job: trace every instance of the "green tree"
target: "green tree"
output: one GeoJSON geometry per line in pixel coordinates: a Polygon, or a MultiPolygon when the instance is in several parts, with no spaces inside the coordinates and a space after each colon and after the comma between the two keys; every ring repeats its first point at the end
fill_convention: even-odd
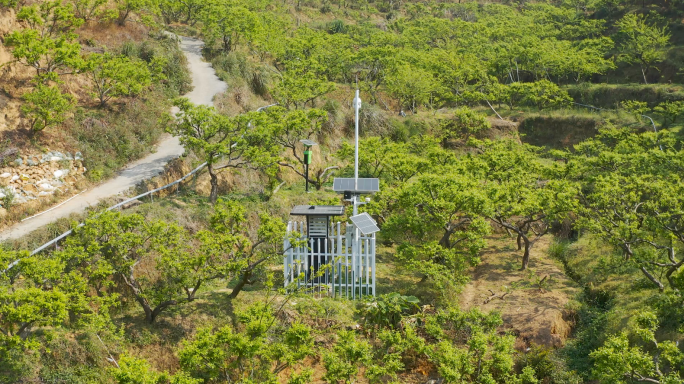
{"type": "Polygon", "coordinates": [[[38,83],[34,90],[23,95],[22,98],[25,102],[21,107],[22,112],[28,117],[32,133],[38,132],[48,127],[61,124],[65,119],[67,114],[73,107],[75,103],[73,98],[70,94],[62,93],[57,86],[50,86],[38,83]]]}
{"type": "MultiPolygon", "coordinates": [[[[259,274],[263,274],[264,265],[283,253],[282,247],[283,241],[286,237],[286,226],[282,221],[265,213],[258,215],[259,228],[253,233],[246,227],[247,219],[245,208],[236,202],[219,200],[214,208],[214,212],[210,220],[211,225],[213,242],[224,246],[230,249],[229,258],[226,262],[226,270],[229,275],[237,280],[229,297],[234,298],[247,286],[255,283],[259,274]]],[[[302,242],[291,238],[291,244],[299,244],[302,242]]]]}
{"type": "Polygon", "coordinates": [[[485,216],[508,232],[514,232],[519,250],[524,248],[521,270],[525,270],[529,266],[530,251],[534,243],[548,232],[553,221],[564,218],[575,206],[576,188],[573,183],[557,179],[542,165],[531,147],[521,146],[511,141],[491,142],[486,140],[480,148],[483,152],[480,156],[474,157],[470,166],[474,174],[479,176],[483,182],[482,190],[487,197],[485,216]]]}
{"type": "Polygon", "coordinates": [[[117,368],[112,368],[110,371],[118,384],[199,384],[203,382],[199,379],[195,379],[189,376],[184,372],[179,372],[175,375],[170,375],[165,372],[161,373],[154,371],[146,360],[134,357],[124,353],[119,359],[117,368]]]}
{"type": "Polygon", "coordinates": [[[663,290],[668,286],[674,289],[678,286],[674,279],[684,262],[684,255],[681,251],[684,238],[684,223],[681,218],[684,211],[680,181],[682,165],[681,150],[677,149],[677,139],[667,131],[636,134],[627,129],[614,129],[604,131],[598,136],[575,147],[576,152],[568,156],[568,177],[581,184],[577,225],[593,232],[620,251],[624,263],[632,265],[641,271],[658,289],[663,290]]]}
{"type": "Polygon", "coordinates": [[[44,327],[53,327],[65,324],[68,320],[70,310],[76,310],[71,314],[76,314],[78,310],[70,301],[74,289],[67,284],[62,284],[64,265],[56,260],[41,260],[35,257],[29,256],[28,252],[16,252],[0,249],[0,367],[7,368],[8,360],[32,350],[39,350],[42,344],[40,332],[35,332],[44,327]]]}
{"type": "Polygon", "coordinates": [[[515,373],[514,347],[515,337],[511,335],[498,335],[497,328],[503,323],[498,313],[484,314],[476,309],[466,312],[447,308],[438,312],[434,317],[426,317],[425,331],[436,341],[427,347],[427,353],[431,362],[435,365],[440,375],[448,382],[463,382],[537,384],[533,370],[528,367],[524,368],[520,374],[515,373]],[[453,335],[468,334],[466,338],[461,339],[453,335]]]}
{"type": "Polygon", "coordinates": [[[491,125],[484,114],[476,112],[467,107],[462,107],[455,110],[453,118],[442,122],[442,127],[444,139],[456,139],[466,143],[471,136],[476,134],[481,131],[491,128],[491,125]]]}
{"type": "MultiPolygon", "coordinates": [[[[415,138],[407,143],[399,143],[393,142],[387,138],[374,137],[360,140],[359,147],[359,171],[361,176],[380,178],[392,185],[402,184],[415,176],[428,170],[432,163],[427,155],[436,150],[437,143],[421,138],[415,138]]],[[[345,142],[337,153],[338,157],[351,163],[349,167],[353,167],[355,150],[352,145],[345,142]]]]}
{"type": "Polygon", "coordinates": [[[399,244],[397,255],[408,267],[423,274],[425,279],[430,278],[441,288],[451,287],[464,282],[465,270],[479,262],[479,253],[485,246],[484,238],[489,232],[490,228],[487,222],[480,216],[485,211],[486,197],[481,193],[478,181],[469,175],[463,173],[463,169],[454,169],[443,168],[434,173],[419,176],[412,182],[392,193],[396,198],[388,197],[390,201],[387,206],[388,213],[383,228],[384,233],[399,244]]]}
{"type": "Polygon", "coordinates": [[[107,1],[105,0],[71,0],[73,8],[74,15],[78,18],[82,19],[86,23],[90,21],[101,19],[108,19],[113,18],[112,12],[113,11],[105,8],[107,1]]]}
{"type": "Polygon", "coordinates": [[[291,69],[284,73],[281,80],[276,86],[273,93],[278,101],[285,106],[293,106],[297,109],[305,106],[309,102],[313,108],[316,99],[331,92],[335,89],[335,84],[319,77],[312,70],[291,69]]]}
{"type": "Polygon", "coordinates": [[[230,52],[236,49],[241,44],[249,44],[260,32],[262,28],[259,18],[256,13],[241,5],[230,3],[216,2],[210,4],[204,12],[202,18],[204,35],[208,46],[212,47],[219,45],[224,52],[230,52]]]}
{"type": "Polygon", "coordinates": [[[70,8],[62,4],[61,0],[54,0],[35,5],[22,8],[17,15],[17,19],[27,22],[29,28],[11,32],[5,39],[5,44],[12,48],[12,55],[20,62],[35,69],[40,81],[57,80],[59,74],[66,73],[66,69],[70,67],[78,67],[80,58],[80,46],[76,40],[77,36],[73,31],[84,22],[75,16],[70,8]]]}
{"type": "Polygon", "coordinates": [[[297,110],[289,111],[281,107],[274,107],[267,110],[270,140],[275,152],[281,153],[285,151],[285,155],[275,158],[277,165],[290,169],[320,190],[339,166],[323,164],[309,165],[310,174],[308,180],[304,158],[304,147],[299,141],[303,139],[316,139],[321,133],[322,125],[328,113],[319,109],[297,110]]]}
{"type": "Polygon", "coordinates": [[[679,117],[684,116],[684,101],[667,101],[659,104],[653,108],[654,112],[659,115],[663,118],[663,126],[666,127],[670,125],[675,123],[679,117]]]}
{"type": "Polygon", "coordinates": [[[415,113],[418,107],[429,102],[433,92],[437,89],[437,84],[430,73],[421,69],[406,64],[400,66],[386,78],[388,92],[398,100],[400,108],[406,107],[415,113]]]}
{"type": "Polygon", "coordinates": [[[371,97],[371,102],[377,103],[380,90],[385,84],[389,73],[392,72],[396,65],[396,59],[397,49],[391,45],[380,45],[376,46],[370,46],[361,48],[352,59],[353,67],[358,74],[358,80],[361,89],[370,93],[371,97]]]}
{"type": "Polygon", "coordinates": [[[571,98],[565,90],[561,89],[558,85],[547,80],[541,80],[531,83],[521,83],[517,82],[509,85],[509,106],[520,105],[518,104],[535,106],[540,110],[549,107],[562,107],[572,102],[571,98]]]}
{"type": "Polygon", "coordinates": [[[174,102],[180,111],[177,117],[177,122],[169,128],[170,132],[180,137],[181,143],[206,161],[210,178],[211,190],[209,199],[212,204],[216,203],[218,196],[218,174],[226,169],[235,168],[244,168],[263,160],[258,159],[270,159],[274,156],[266,151],[271,148],[262,148],[264,131],[268,127],[262,115],[256,112],[252,112],[232,118],[217,113],[214,108],[202,105],[196,106],[186,99],[182,98],[174,102]]]}
{"type": "Polygon", "coordinates": [[[117,12],[118,10],[117,24],[121,26],[125,25],[126,21],[130,18],[131,14],[135,13],[139,16],[144,16],[143,12],[153,10],[154,4],[149,0],[115,0],[116,8],[117,12]]]}
{"type": "Polygon", "coordinates": [[[78,272],[99,295],[105,295],[111,286],[116,285],[120,291],[129,293],[145,313],[146,322],[153,323],[163,311],[170,307],[195,300],[198,291],[206,281],[225,276],[224,270],[227,257],[227,245],[210,241],[202,230],[194,237],[176,224],[159,221],[147,221],[139,214],[124,215],[120,213],[105,212],[97,217],[86,220],[85,225],[74,230],[74,234],[68,239],[64,248],[57,256],[67,264],[68,270],[78,272]]]}
{"type": "Polygon", "coordinates": [[[93,84],[94,95],[98,98],[101,107],[105,105],[111,98],[125,96],[136,96],[146,87],[150,85],[152,81],[150,71],[143,63],[134,61],[124,56],[113,56],[110,54],[107,53],[103,54],[93,54],[88,57],[85,62],[86,71],[93,84]]]}
{"type": "Polygon", "coordinates": [[[680,376],[677,370],[684,360],[684,355],[674,341],[658,341],[655,334],[659,326],[659,322],[656,315],[651,312],[642,312],[633,321],[630,334],[625,332],[609,337],[602,347],[592,352],[590,356],[595,362],[592,372],[598,378],[601,383],[620,383],[643,382],[670,384],[679,384],[684,383],[684,379],[680,376]],[[641,342],[641,346],[630,341],[629,334],[641,342]]]}
{"type": "Polygon", "coordinates": [[[669,45],[670,35],[666,27],[660,28],[650,23],[647,17],[641,14],[631,13],[626,15],[615,24],[622,36],[619,46],[621,53],[618,57],[619,60],[629,64],[638,63],[641,69],[644,83],[648,85],[647,76],[648,70],[655,64],[664,60],[665,56],[665,48],[669,45]]]}
{"type": "Polygon", "coordinates": [[[329,353],[323,355],[323,364],[326,370],[324,379],[332,383],[354,383],[360,367],[372,365],[372,347],[367,341],[358,339],[353,331],[341,331],[338,335],[338,341],[329,353]]]}
{"type": "Polygon", "coordinates": [[[165,24],[169,25],[180,20],[183,14],[183,5],[181,1],[175,0],[159,0],[159,12],[165,24]]]}
{"type": "Polygon", "coordinates": [[[634,116],[635,120],[642,121],[643,116],[651,110],[646,102],[634,100],[625,100],[620,103],[621,108],[625,109],[629,113],[634,116]]]}
{"type": "MultiPolygon", "coordinates": [[[[277,375],[285,369],[302,363],[304,359],[314,354],[313,337],[309,327],[297,322],[288,325],[276,327],[277,321],[269,302],[258,302],[238,314],[240,328],[236,329],[231,326],[225,326],[216,330],[201,328],[194,338],[183,342],[179,354],[181,368],[193,377],[210,382],[275,383],[277,375]]],[[[290,383],[303,382],[293,371],[290,383]]]]}

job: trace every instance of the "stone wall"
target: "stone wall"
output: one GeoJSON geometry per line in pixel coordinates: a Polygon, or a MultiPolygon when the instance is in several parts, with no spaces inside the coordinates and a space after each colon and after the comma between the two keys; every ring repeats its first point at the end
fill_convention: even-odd
{"type": "Polygon", "coordinates": [[[39,155],[27,155],[19,157],[5,167],[0,167],[0,209],[4,209],[9,205],[17,205],[26,203],[33,200],[51,196],[57,191],[65,192],[73,186],[78,180],[83,178],[86,170],[82,162],[83,158],[80,152],[74,154],[52,151],[39,155]]]}

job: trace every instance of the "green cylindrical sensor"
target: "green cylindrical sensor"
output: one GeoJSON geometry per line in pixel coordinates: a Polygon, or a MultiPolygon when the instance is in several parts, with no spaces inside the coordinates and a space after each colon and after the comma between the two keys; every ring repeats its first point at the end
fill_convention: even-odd
{"type": "Polygon", "coordinates": [[[305,150],[304,153],[304,164],[311,164],[312,160],[312,151],[310,150],[305,150]]]}

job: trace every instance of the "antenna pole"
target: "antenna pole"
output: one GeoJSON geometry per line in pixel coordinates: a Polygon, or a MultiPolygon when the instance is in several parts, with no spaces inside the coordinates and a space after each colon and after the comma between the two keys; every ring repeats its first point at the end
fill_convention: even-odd
{"type": "MultiPolygon", "coordinates": [[[[361,106],[361,100],[359,95],[359,91],[357,88],[356,93],[354,100],[355,118],[355,160],[354,167],[355,187],[355,191],[359,190],[358,189],[358,175],[359,153],[359,110],[361,106]]],[[[354,193],[353,200],[353,214],[356,215],[358,214],[358,195],[354,193]]]]}

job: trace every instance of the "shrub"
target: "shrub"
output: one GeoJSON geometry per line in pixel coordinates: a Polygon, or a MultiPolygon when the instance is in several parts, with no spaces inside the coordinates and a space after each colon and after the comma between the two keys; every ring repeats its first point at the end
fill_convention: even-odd
{"type": "Polygon", "coordinates": [[[17,0],[0,0],[0,7],[14,8],[17,6],[18,2],[17,0]]]}
{"type": "Polygon", "coordinates": [[[516,82],[509,85],[509,102],[510,106],[521,105],[534,106],[541,110],[548,107],[562,107],[572,102],[572,99],[565,90],[561,89],[558,85],[547,80],[542,80],[531,83],[526,83],[516,82]]]}
{"type": "Polygon", "coordinates": [[[412,313],[419,309],[418,305],[419,301],[415,296],[404,296],[395,292],[388,294],[379,296],[363,303],[361,310],[364,320],[364,325],[372,327],[389,328],[393,328],[397,326],[401,320],[403,315],[412,313]]]}

